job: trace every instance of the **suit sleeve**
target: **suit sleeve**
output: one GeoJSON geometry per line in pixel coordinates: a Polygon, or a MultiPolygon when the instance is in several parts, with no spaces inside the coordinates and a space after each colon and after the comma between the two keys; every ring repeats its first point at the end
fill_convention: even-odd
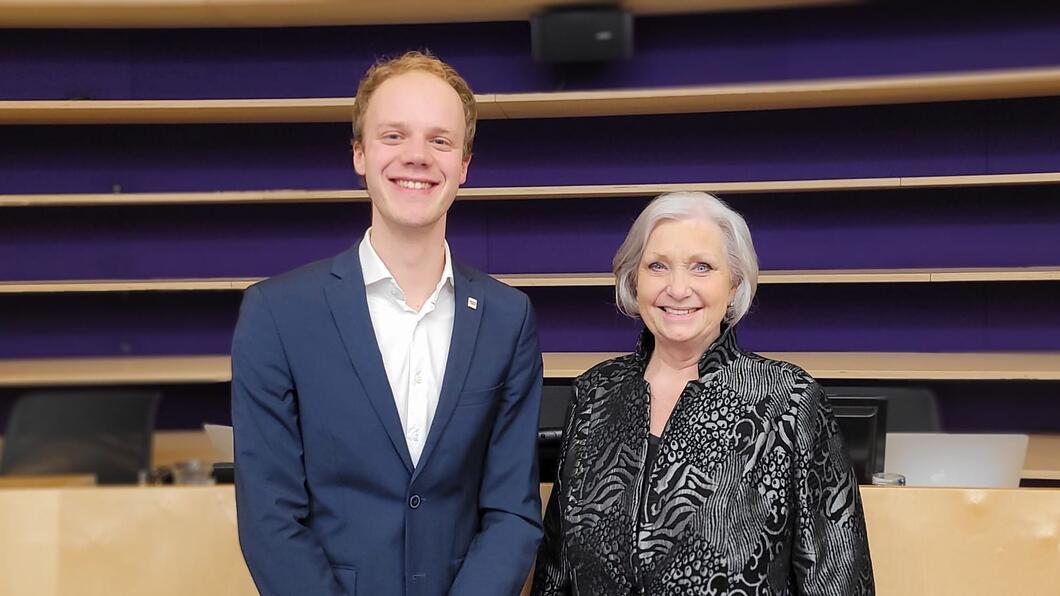
{"type": "Polygon", "coordinates": [[[795,535],[793,547],[793,568],[800,594],[827,596],[873,595],[875,591],[863,511],[855,475],[847,457],[834,415],[822,388],[812,379],[806,390],[806,401],[796,420],[796,457],[797,507],[795,535]]]}
{"type": "Polygon", "coordinates": [[[323,549],[305,523],[309,510],[295,387],[274,318],[260,288],[251,287],[245,293],[234,335],[232,353],[232,415],[235,445],[235,481],[239,542],[254,582],[262,595],[316,594],[337,596],[344,593],[332,571],[323,549]]]}
{"type": "Polygon", "coordinates": [[[494,596],[517,595],[526,579],[541,536],[540,484],[537,463],[537,439],[543,370],[533,311],[527,298],[526,310],[502,394],[502,401],[490,435],[479,496],[480,531],[474,538],[450,591],[453,596],[494,596]]]}

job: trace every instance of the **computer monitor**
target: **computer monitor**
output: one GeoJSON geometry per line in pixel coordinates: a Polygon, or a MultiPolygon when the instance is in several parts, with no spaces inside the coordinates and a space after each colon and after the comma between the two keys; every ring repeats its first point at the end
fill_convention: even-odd
{"type": "MultiPolygon", "coordinates": [[[[830,400],[859,484],[869,484],[874,473],[883,471],[886,445],[886,421],[887,403],[885,398],[877,397],[830,395],[830,400]]],[[[539,428],[539,469],[542,483],[555,481],[557,462],[567,409],[572,391],[569,381],[547,383],[543,386],[539,428]]]]}
{"type": "Polygon", "coordinates": [[[886,444],[887,398],[879,397],[828,395],[851,463],[859,484],[870,484],[873,474],[884,470],[886,444]]]}

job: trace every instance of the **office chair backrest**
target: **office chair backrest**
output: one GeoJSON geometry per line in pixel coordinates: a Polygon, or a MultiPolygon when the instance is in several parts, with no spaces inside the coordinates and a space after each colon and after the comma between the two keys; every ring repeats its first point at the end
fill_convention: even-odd
{"type": "Polygon", "coordinates": [[[100,484],[136,483],[139,470],[150,469],[152,436],[160,395],[157,391],[94,389],[37,390],[21,396],[13,407],[6,432],[0,465],[0,474],[95,474],[100,484]]]}

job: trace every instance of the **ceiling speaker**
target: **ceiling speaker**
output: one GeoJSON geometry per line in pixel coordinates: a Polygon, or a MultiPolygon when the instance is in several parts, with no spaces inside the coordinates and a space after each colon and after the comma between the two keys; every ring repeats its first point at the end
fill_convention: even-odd
{"type": "Polygon", "coordinates": [[[599,62],[630,58],[633,52],[633,15],[627,11],[607,6],[593,7],[568,7],[553,9],[534,15],[531,19],[532,50],[534,59],[543,62],[599,62]]]}

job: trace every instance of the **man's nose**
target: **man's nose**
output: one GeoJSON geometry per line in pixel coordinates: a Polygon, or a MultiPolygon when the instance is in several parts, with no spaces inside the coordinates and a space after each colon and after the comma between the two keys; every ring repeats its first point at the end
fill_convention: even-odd
{"type": "Polygon", "coordinates": [[[418,139],[414,138],[405,143],[404,147],[405,149],[403,156],[405,163],[409,165],[426,165],[430,163],[430,153],[428,141],[425,139],[418,139]]]}

